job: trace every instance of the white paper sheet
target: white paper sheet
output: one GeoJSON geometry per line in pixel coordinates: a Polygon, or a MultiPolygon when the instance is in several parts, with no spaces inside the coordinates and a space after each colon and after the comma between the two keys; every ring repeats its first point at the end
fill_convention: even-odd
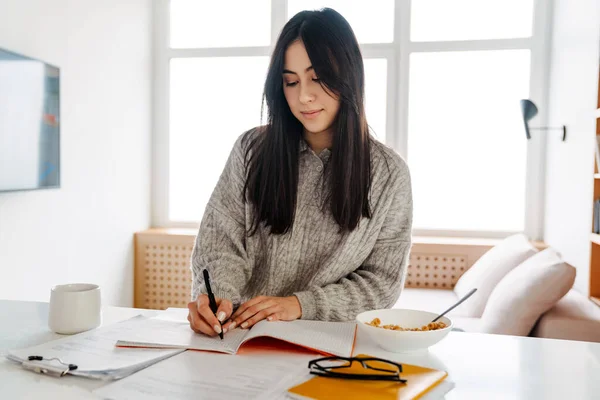
{"type": "Polygon", "coordinates": [[[308,361],[315,357],[308,354],[297,354],[278,352],[253,352],[249,354],[231,355],[205,352],[187,351],[137,373],[129,377],[95,390],[95,394],[107,399],[117,400],[158,399],[187,400],[204,400],[271,399],[284,398],[288,388],[303,380],[308,378],[308,361]]]}
{"type": "MultiPolygon", "coordinates": [[[[146,317],[136,317],[131,319],[87,332],[66,337],[39,345],[26,348],[9,351],[8,358],[15,361],[27,360],[27,356],[34,355],[42,356],[46,359],[55,357],[60,358],[63,362],[78,365],[77,370],[73,371],[73,375],[89,376],[98,375],[111,375],[103,378],[114,378],[121,377],[153,363],[181,352],[181,350],[147,349],[143,350],[137,349],[115,347],[118,337],[127,332],[136,330],[139,326],[138,322],[146,317]]],[[[54,361],[50,361],[51,365],[60,365],[54,361]]]]}

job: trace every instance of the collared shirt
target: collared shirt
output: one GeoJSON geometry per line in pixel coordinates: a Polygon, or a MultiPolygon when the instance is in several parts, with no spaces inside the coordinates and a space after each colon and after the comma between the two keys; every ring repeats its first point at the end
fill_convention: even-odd
{"type": "MultiPolygon", "coordinates": [[[[323,193],[323,183],[325,167],[331,156],[331,151],[327,148],[323,149],[318,155],[313,151],[304,139],[301,139],[299,149],[300,155],[299,159],[300,165],[300,169],[306,171],[306,173],[299,173],[299,187],[312,187],[313,189],[312,193],[313,199],[308,198],[304,201],[311,203],[316,206],[319,206],[319,201],[321,201],[323,193]]],[[[311,195],[310,190],[306,193],[299,193],[299,197],[305,194],[311,195]]]]}
{"type": "Polygon", "coordinates": [[[199,293],[206,293],[202,280],[202,270],[207,267],[211,276],[212,289],[216,296],[231,300],[236,306],[258,295],[277,296],[296,296],[300,302],[303,319],[339,321],[353,320],[358,313],[367,310],[391,307],[399,297],[404,282],[411,244],[412,214],[413,209],[410,175],[406,163],[396,152],[373,138],[371,148],[372,182],[369,196],[372,218],[362,218],[358,227],[351,232],[341,233],[329,207],[321,206],[324,198],[323,173],[332,153],[328,148],[317,154],[302,139],[299,154],[299,174],[296,211],[293,228],[285,235],[271,235],[262,223],[254,236],[247,235],[253,222],[254,208],[250,201],[243,202],[245,148],[240,136],[234,147],[206,208],[196,240],[191,259],[193,278],[192,298],[196,298],[199,293]]]}

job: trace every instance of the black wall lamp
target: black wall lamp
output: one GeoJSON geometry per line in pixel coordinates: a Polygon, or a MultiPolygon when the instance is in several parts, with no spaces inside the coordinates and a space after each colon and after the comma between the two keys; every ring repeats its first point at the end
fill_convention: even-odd
{"type": "Polygon", "coordinates": [[[564,125],[561,127],[529,127],[528,123],[531,119],[537,115],[538,110],[535,104],[531,101],[527,99],[520,100],[521,108],[525,129],[527,139],[531,139],[530,130],[561,130],[563,133],[562,141],[566,141],[566,126],[564,125]]]}

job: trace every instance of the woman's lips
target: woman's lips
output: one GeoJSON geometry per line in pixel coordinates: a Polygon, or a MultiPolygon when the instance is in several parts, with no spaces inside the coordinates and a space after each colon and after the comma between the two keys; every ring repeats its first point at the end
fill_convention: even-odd
{"type": "Polygon", "coordinates": [[[318,117],[322,111],[323,110],[314,110],[316,111],[306,112],[302,112],[302,114],[305,118],[309,119],[313,119],[318,117]]]}

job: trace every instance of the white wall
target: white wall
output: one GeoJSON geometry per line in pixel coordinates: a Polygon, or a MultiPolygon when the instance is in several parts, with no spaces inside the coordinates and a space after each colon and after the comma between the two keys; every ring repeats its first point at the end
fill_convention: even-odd
{"type": "Polygon", "coordinates": [[[587,295],[589,291],[589,270],[590,248],[589,234],[592,229],[592,210],[595,126],[595,112],[597,101],[600,37],[600,7],[597,0],[554,0],[554,9],[548,117],[549,126],[567,125],[567,142],[561,142],[561,133],[554,131],[547,132],[547,167],[544,241],[557,249],[568,262],[577,268],[576,289],[587,295]]]}
{"type": "Polygon", "coordinates": [[[105,304],[131,306],[133,297],[133,233],[150,226],[151,72],[151,37],[152,19],[151,0],[2,0],[0,4],[0,47],[49,62],[61,68],[61,189],[13,193],[0,193],[0,298],[48,301],[51,286],[59,283],[83,281],[102,284],[105,304]]]}

